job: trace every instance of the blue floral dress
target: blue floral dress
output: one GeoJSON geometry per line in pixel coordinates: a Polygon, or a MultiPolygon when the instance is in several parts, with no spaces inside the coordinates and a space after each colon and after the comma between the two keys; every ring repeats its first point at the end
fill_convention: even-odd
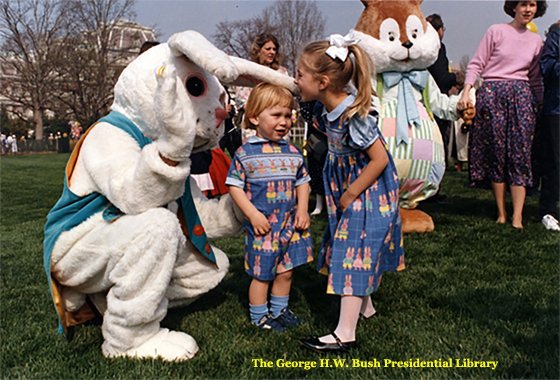
{"type": "Polygon", "coordinates": [[[375,116],[368,116],[365,120],[356,116],[342,124],[341,116],[355,98],[351,94],[329,114],[325,110],[318,116],[320,128],[328,134],[329,152],[323,170],[325,193],[328,215],[328,225],[324,235],[318,261],[318,271],[328,275],[327,294],[366,296],[372,294],[379,286],[383,272],[400,270],[404,269],[404,253],[401,223],[398,206],[399,192],[399,184],[396,169],[390,154],[388,164],[382,173],[370,187],[360,194],[344,212],[338,207],[341,196],[350,184],[357,179],[370,160],[365,150],[379,138],[383,139],[378,130],[375,116]]]}
{"type": "Polygon", "coordinates": [[[253,135],[245,144],[236,151],[229,170],[226,184],[244,189],[248,198],[258,210],[266,216],[271,227],[270,231],[265,235],[255,235],[251,224],[247,219],[244,223],[245,237],[245,270],[251,276],[263,281],[269,281],[275,279],[278,264],[282,263],[285,269],[289,270],[313,260],[312,242],[309,230],[295,230],[294,223],[297,201],[295,188],[310,181],[301,151],[284,140],[273,142],[253,135]]]}

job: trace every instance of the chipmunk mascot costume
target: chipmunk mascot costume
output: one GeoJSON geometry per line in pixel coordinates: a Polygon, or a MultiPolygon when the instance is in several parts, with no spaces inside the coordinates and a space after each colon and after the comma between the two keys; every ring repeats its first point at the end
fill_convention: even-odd
{"type": "Polygon", "coordinates": [[[420,9],[421,0],[362,0],[365,8],[352,34],[370,57],[375,66],[376,74],[374,88],[380,101],[380,130],[386,139],[395,162],[400,182],[400,202],[403,225],[403,232],[428,232],[434,229],[433,219],[427,214],[415,209],[419,202],[436,193],[445,171],[445,162],[443,141],[433,115],[448,120],[457,120],[456,108],[459,97],[442,95],[436,83],[426,69],[437,59],[440,41],[437,33],[426,20],[420,9]]]}
{"type": "Polygon", "coordinates": [[[189,177],[192,153],[216,146],[223,132],[222,120],[228,115],[224,109],[225,92],[220,82],[238,84],[266,81],[294,89],[293,78],[252,62],[228,56],[196,32],[186,31],[172,36],[169,41],[152,48],[139,56],[124,69],[114,89],[114,102],[109,113],[90,128],[76,146],[66,168],[63,194],[47,217],[44,246],[44,264],[62,331],[70,335],[73,326],[91,318],[94,309],[103,315],[103,355],[107,357],[158,358],[168,361],[182,361],[193,357],[198,349],[195,340],[186,333],[160,328],[169,307],[186,304],[215,287],[227,272],[229,263],[225,253],[209,245],[207,239],[236,234],[241,228],[241,216],[228,194],[219,200],[207,200],[189,177]]]}

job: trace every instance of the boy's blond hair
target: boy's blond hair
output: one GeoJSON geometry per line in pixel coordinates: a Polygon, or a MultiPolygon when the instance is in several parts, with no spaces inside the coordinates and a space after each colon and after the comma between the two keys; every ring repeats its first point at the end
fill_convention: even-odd
{"type": "Polygon", "coordinates": [[[286,88],[267,83],[259,83],[252,91],[245,105],[245,113],[243,123],[243,128],[256,129],[256,125],[252,124],[249,119],[256,117],[266,109],[278,106],[293,109],[295,104],[292,93],[286,88]]]}

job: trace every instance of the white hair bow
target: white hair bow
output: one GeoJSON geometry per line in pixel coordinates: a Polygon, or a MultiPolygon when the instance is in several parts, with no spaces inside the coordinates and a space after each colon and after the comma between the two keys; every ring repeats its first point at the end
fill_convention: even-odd
{"type": "Polygon", "coordinates": [[[339,59],[343,62],[345,61],[348,55],[348,46],[350,46],[359,43],[359,38],[354,37],[356,36],[351,32],[344,36],[338,34],[334,34],[329,37],[329,42],[331,46],[326,50],[326,54],[328,55],[333,59],[339,59]]]}

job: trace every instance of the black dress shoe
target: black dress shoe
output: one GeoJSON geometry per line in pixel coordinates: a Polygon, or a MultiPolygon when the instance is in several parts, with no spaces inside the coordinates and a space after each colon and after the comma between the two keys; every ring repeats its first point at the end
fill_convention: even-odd
{"type": "Polygon", "coordinates": [[[325,343],[320,341],[318,337],[312,337],[300,339],[300,343],[305,347],[319,352],[323,352],[342,353],[349,351],[348,350],[357,346],[357,341],[342,342],[334,332],[330,334],[336,339],[336,343],[325,343]]]}

